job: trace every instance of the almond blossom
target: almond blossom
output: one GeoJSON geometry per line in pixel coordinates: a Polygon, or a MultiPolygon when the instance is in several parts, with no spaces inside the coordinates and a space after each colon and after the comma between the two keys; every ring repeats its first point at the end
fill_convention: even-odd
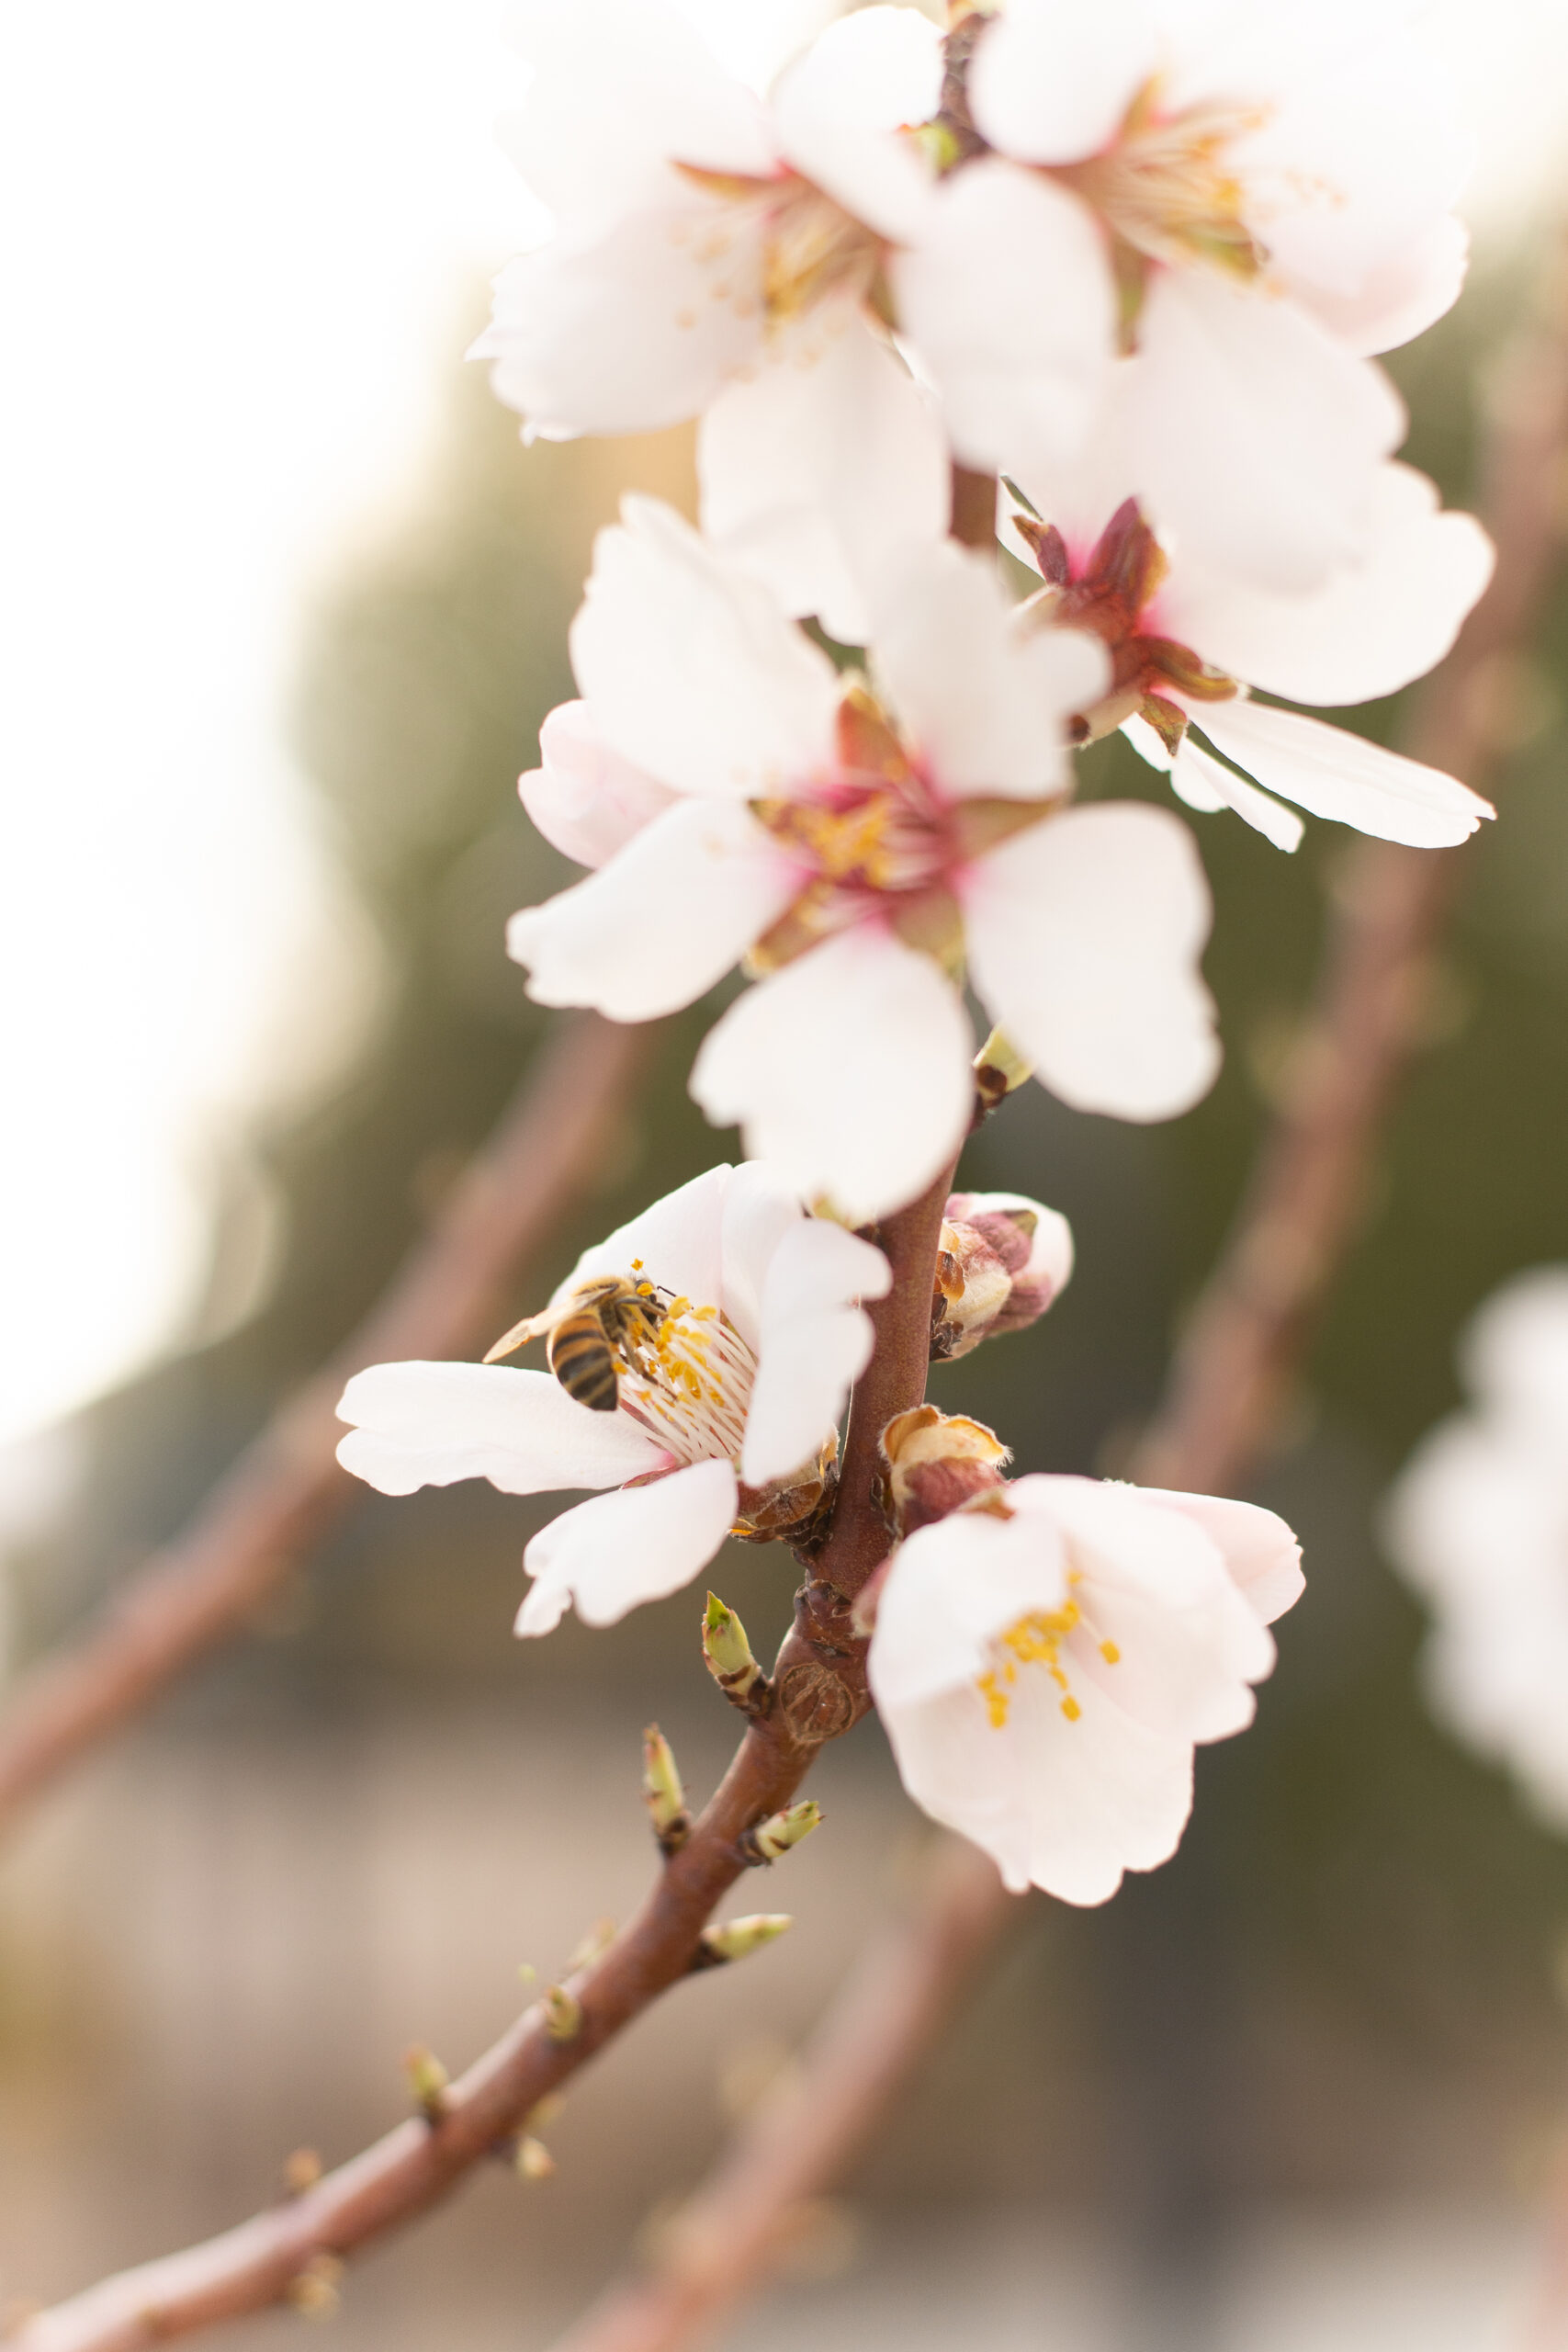
{"type": "Polygon", "coordinates": [[[901,129],[935,112],[942,76],[939,31],[915,9],[874,6],[830,26],[778,75],[765,97],[721,62],[673,0],[525,0],[512,10],[517,41],[535,70],[521,112],[503,132],[513,161],[551,219],[552,230],[497,279],[493,322],[474,350],[493,359],[495,390],[544,438],[646,430],[700,415],[705,526],[800,613],[818,613],[833,634],[856,642],[864,632],[857,574],[869,548],[941,537],[948,515],[947,453],[939,421],[887,334],[886,258],[915,226],[932,188],[929,163],[901,129]]]}
{"type": "Polygon", "coordinates": [[[1432,1611],[1433,1628],[1424,1661],[1427,1684],[1437,1713],[1482,1754],[1511,1769],[1540,1817],[1568,1834],[1568,1267],[1547,1267],[1516,1277],[1480,1310],[1464,1340],[1460,1362],[1473,1404],[1443,1421],[1423,1441],[1391,1493],[1385,1524],[1391,1554],[1432,1611]]]}
{"type": "Polygon", "coordinates": [[[697,1057],[691,1091],[716,1124],[741,1123],[749,1153],[773,1161],[800,1193],[861,1223],[911,1200],[955,1155],[973,1114],[972,1037],[959,987],[963,974],[1046,1085],[1073,1106],[1142,1121],[1174,1116],[1207,1091],[1219,1059],[1211,1003],[1197,966],[1211,918],[1207,887],[1189,833],[1175,818],[1136,803],[1070,808],[1066,721],[1106,691],[1109,662],[1083,633],[1021,628],[986,561],[948,544],[924,551],[883,582],[867,678],[844,677],[763,593],[665,507],[637,498],[599,539],[593,575],[570,642],[583,704],[546,729],[545,766],[523,783],[535,821],[568,853],[604,857],[587,880],[513,919],[508,942],[538,1002],[592,1006],[615,1020],[641,1021],[695,1001],[740,960],[760,980],[723,1014],[697,1057]]]}
{"type": "Polygon", "coordinates": [[[1072,1904],[1098,1905],[1114,1894],[1125,1871],[1155,1869],[1175,1851],[1190,1810],[1194,1746],[1235,1735],[1253,1719],[1253,1685],[1270,1673],[1276,1654],[1267,1625],[1293,1604],[1303,1588],[1294,1536],[1275,1514],[1244,1503],[1064,1476],[1031,1476],[989,1491],[904,1540],[881,1588],[869,1657],[870,1684],[907,1789],[925,1812],[988,1851],[1013,1892],[1033,1884],[1072,1904]]]}
{"type": "Polygon", "coordinates": [[[899,320],[942,393],[950,436],[968,463],[1021,473],[1054,502],[1106,410],[1116,411],[1132,487],[1159,527],[1241,576],[1283,591],[1308,589],[1359,551],[1371,526],[1375,470],[1404,436],[1404,408],[1366,356],[1409,340],[1452,304],[1462,278],[1466,241],[1451,208],[1469,160],[1451,96],[1412,34],[1408,0],[1009,0],[997,14],[970,16],[949,39],[950,75],[933,138],[946,174],[937,202],[890,273],[899,320]]]}
{"type": "Polygon", "coordinates": [[[1030,1327],[1048,1310],[1072,1276],[1075,1252],[1070,1226],[1062,1214],[1021,1194],[997,1192],[950,1194],[939,1239],[932,1333],[932,1357],[953,1360],[968,1353],[984,1340],[1030,1327]]]}
{"type": "Polygon", "coordinates": [[[1343,707],[1392,694],[1440,661],[1492,575],[1493,547],[1472,515],[1440,512],[1436,489],[1412,468],[1390,463],[1377,476],[1373,534],[1365,556],[1304,595],[1280,595],[1246,584],[1156,537],[1134,501],[1097,488],[1093,466],[1050,516],[1016,515],[1009,537],[1043,574],[1047,586],[1031,608],[1043,620],[1089,631],[1108,648],[1114,672],[1110,694],[1085,722],[1091,736],[1119,724],[1144,758],[1168,773],[1179,797],[1200,811],[1231,808],[1282,849],[1294,850],[1304,829],[1259,783],[1314,813],[1416,847],[1455,844],[1495,810],[1458,780],[1359,737],[1249,697],[1251,685],[1294,701],[1343,707]],[[1197,729],[1228,766],[1193,738],[1197,729]]]}
{"type": "Polygon", "coordinates": [[[534,1581],[516,1623],[525,1636],[550,1632],[570,1604],[588,1623],[604,1626],[690,1582],[732,1532],[762,1540],[807,1523],[830,1487],[842,1404],[873,1350],[872,1324],[857,1302],[885,1295],[891,1278],[882,1252],[835,1225],[805,1216],[795,1195],[767,1169],[751,1163],[710,1169],[585,1252],[532,1329],[548,1328],[611,1279],[633,1287],[652,1308],[648,1340],[617,1347],[618,1398],[612,1411],[590,1410],[548,1373],[493,1363],[411,1363],[374,1366],[349,1380],[338,1410],[353,1426],[337,1449],[343,1465],[387,1495],[479,1476],[518,1496],[574,1488],[612,1489],[563,1512],[531,1540],[524,1562],[534,1581]]]}

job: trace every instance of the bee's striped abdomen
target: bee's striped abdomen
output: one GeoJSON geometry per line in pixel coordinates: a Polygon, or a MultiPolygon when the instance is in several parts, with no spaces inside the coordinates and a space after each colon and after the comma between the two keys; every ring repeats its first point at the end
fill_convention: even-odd
{"type": "Polygon", "coordinates": [[[550,1369],[570,1397],[590,1410],[615,1412],[618,1403],[618,1381],[615,1357],[596,1310],[589,1310],[566,1317],[550,1335],[547,1352],[550,1369]]]}

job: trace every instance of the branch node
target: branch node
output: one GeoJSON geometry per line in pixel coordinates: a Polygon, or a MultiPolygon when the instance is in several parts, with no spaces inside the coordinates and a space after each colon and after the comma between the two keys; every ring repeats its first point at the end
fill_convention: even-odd
{"type": "Polygon", "coordinates": [[[316,2185],[322,2176],[323,2163],[319,2152],[310,2147],[302,2147],[292,2152],[285,2161],[282,2171],[284,2188],[287,2198],[296,2199],[304,2195],[316,2185]]]}
{"type": "Polygon", "coordinates": [[[303,2316],[316,2321],[334,2317],[341,2305],[341,2282],[344,2274],[344,2262],[328,2251],[319,2251],[291,2280],[286,2291],[287,2301],[303,2316]]]}
{"type": "Polygon", "coordinates": [[[556,2161],[546,2144],[536,2137],[525,2134],[518,2139],[513,2160],[514,2169],[520,2177],[530,2183],[547,2179],[554,2174],[557,2168],[556,2161]]]}
{"type": "Polygon", "coordinates": [[[544,1996],[545,2026],[547,2036],[553,2041],[564,2044],[575,2039],[582,2028],[583,2015],[581,2000],[562,1984],[549,1986],[544,1996]]]}
{"type": "Polygon", "coordinates": [[[441,2121],[446,2110],[446,2095],[450,2081],[447,2070],[439,2059],[424,2045],[413,2044],[405,2052],[403,2063],[416,2108],[428,2124],[434,2127],[441,2121]]]}

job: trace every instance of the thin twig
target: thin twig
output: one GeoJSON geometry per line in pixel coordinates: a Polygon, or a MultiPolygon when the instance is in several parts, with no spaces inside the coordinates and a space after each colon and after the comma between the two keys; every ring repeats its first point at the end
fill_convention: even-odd
{"type": "Polygon", "coordinates": [[[800,2208],[840,2173],[908,2075],[909,2052],[930,2048],[978,1962],[1013,1912],[995,1867],[974,1847],[944,1837],[909,1910],[872,1941],[838,1995],[799,2075],[787,2089],[765,2100],[718,2168],[661,2233],[659,2265],[645,2283],[612,2293],[558,2341],[553,2352],[671,2352],[709,2330],[790,2249],[800,2208]]]}
{"type": "Polygon", "coordinates": [[[653,1049],[649,1035],[586,1015],[564,1023],[541,1052],[491,1139],[456,1184],[389,1290],[335,1359],[280,1408],[205,1501],[183,1532],[147,1561],[81,1634],[24,1675],[0,1719],[0,1830],[73,1761],[151,1702],[186,1668],[246,1621],[303,1554],[364,1492],[334,1460],[341,1427],[334,1409],[347,1374],[372,1363],[412,1356],[444,1357],[488,1340],[502,1317],[501,1285],[568,1211],[610,1145],[622,1103],[653,1049]]]}
{"type": "Polygon", "coordinates": [[[486,2154],[503,2150],[536,2103],[692,1967],[702,1928],[720,1897],[750,1864],[739,1844],[744,1833],[789,1803],[824,1740],[849,1729],[867,1709],[863,1641],[851,1632],[852,1601],[889,1545],[877,1496],[878,1437],[889,1419],[923,1397],[928,1359],[931,1284],[950,1168],[921,1199],[886,1222],[878,1237],[894,1270],[892,1291],[872,1308],[876,1350],[853,1397],[831,1529],[796,1600],[796,1621],[774,1668],[773,1705],[750,1725],[718,1791],[662,1871],[640,1913],[596,1962],[568,1982],[574,2027],[565,2039],[537,2004],[441,2098],[438,2113],[411,2120],[301,2194],[216,2239],[118,2276],[26,2322],[14,2339],[21,2352],[133,2352],[288,2298],[321,2257],[341,2257],[404,2223],[439,2199],[486,2154]]]}
{"type": "MultiPolygon", "coordinates": [[[[1235,1227],[1193,1315],[1159,1411],[1128,1471],[1143,1483],[1220,1493],[1245,1482],[1271,1442],[1319,1307],[1354,1236],[1377,1129],[1420,1038],[1425,969],[1461,874],[1458,855],[1358,843],[1326,941],[1314,1004],[1235,1227]]],[[[1015,1913],[990,1866],[975,1854],[962,1872],[943,1851],[908,1922],[874,1946],[814,2036],[787,2104],[762,2112],[738,2133],[647,2275],[611,2292],[554,2346],[554,2352],[686,2352],[764,2281],[787,2250],[786,2211],[827,2188],[918,2066],[963,1984],[1015,1913]],[[879,2012],[878,1983],[904,1991],[879,2012]]],[[[1559,258],[1546,277],[1538,319],[1494,384],[1480,506],[1499,550],[1495,577],[1448,660],[1423,688],[1405,748],[1483,788],[1500,746],[1501,703],[1560,559],[1562,526],[1553,494],[1568,448],[1568,282],[1559,258]]],[[[1568,2218],[1559,2218],[1553,2270],[1529,2352],[1568,2352],[1568,2218]]]]}

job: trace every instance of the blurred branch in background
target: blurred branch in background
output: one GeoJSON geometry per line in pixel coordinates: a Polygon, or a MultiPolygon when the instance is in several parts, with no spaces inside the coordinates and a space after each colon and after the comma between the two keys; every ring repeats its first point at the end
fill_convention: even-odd
{"type": "Polygon", "coordinates": [[[130,1579],[85,1631],[23,1677],[0,1721],[0,1830],[67,1767],[152,1702],[186,1668],[244,1623],[327,1528],[364,1494],[336,1462],[336,1403],[348,1374],[373,1362],[463,1352],[491,1339],[504,1313],[502,1287],[574,1204],[623,1113],[627,1092],[658,1052],[654,1031],[616,1026],[590,1014],[566,1021],[542,1048],[491,1137],[449,1193],[426,1237],[337,1357],[276,1412],[178,1536],[130,1579]]]}
{"type": "MultiPolygon", "coordinates": [[[[1357,1232],[1380,1125],[1425,1033],[1429,960],[1461,878],[1461,853],[1414,850],[1371,840],[1354,844],[1334,907],[1314,1001],[1280,1087],[1278,1105],[1233,1231],[1189,1321],[1159,1411],[1136,1448],[1126,1475],[1144,1484],[1227,1494],[1245,1485],[1274,1442],[1319,1311],[1357,1232]]],[[[828,2188],[926,2055],[965,1981],[1015,1913],[989,1864],[975,1855],[964,1869],[944,1847],[905,1922],[874,1945],[819,2030],[786,2097],[758,2112],[678,2217],[647,2277],[612,2293],[557,2345],[556,2352],[678,2352],[700,2341],[788,2255],[790,2211],[828,2188]]],[[[1495,577],[1448,660],[1420,691],[1403,748],[1483,789],[1508,737],[1506,697],[1562,556],[1568,469],[1568,243],[1561,240],[1540,281],[1534,318],[1505,355],[1489,391],[1478,506],[1498,550],[1495,577]]],[[[1552,2289],[1529,2352],[1560,2352],[1568,2342],[1568,2179],[1563,2182],[1552,2289]]]]}

